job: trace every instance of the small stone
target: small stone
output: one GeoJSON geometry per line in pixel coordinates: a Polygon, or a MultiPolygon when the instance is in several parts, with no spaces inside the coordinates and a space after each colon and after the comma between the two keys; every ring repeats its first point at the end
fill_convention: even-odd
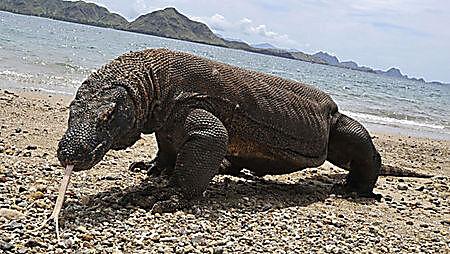
{"type": "Polygon", "coordinates": [[[47,186],[43,184],[39,184],[37,185],[36,186],[36,190],[39,191],[43,192],[46,191],[47,187],[47,186]]]}
{"type": "Polygon", "coordinates": [[[37,202],[35,203],[38,207],[43,208],[45,209],[50,208],[48,203],[45,202],[41,200],[37,200],[39,201],[35,201],[37,202]]]}
{"type": "Polygon", "coordinates": [[[426,188],[423,186],[421,186],[415,189],[417,191],[422,191],[426,188]]]}
{"type": "Polygon", "coordinates": [[[177,241],[177,238],[175,237],[162,237],[164,238],[160,238],[159,241],[162,242],[172,242],[177,241]]]}
{"type": "Polygon", "coordinates": [[[450,226],[450,218],[448,218],[443,220],[442,219],[441,224],[445,225],[450,226]]]}
{"type": "Polygon", "coordinates": [[[149,237],[152,241],[157,242],[161,239],[160,238],[159,234],[155,233],[152,233],[149,237]]]}
{"type": "Polygon", "coordinates": [[[419,225],[420,227],[427,228],[429,227],[429,225],[425,223],[423,223],[419,225]]]}
{"type": "Polygon", "coordinates": [[[215,254],[220,254],[224,253],[224,251],[223,247],[219,246],[218,247],[214,247],[212,253],[215,254]]]}
{"type": "Polygon", "coordinates": [[[27,249],[25,248],[21,248],[17,250],[17,253],[22,254],[23,254],[27,253],[27,249]]]}
{"type": "Polygon", "coordinates": [[[200,245],[204,245],[205,244],[205,240],[203,236],[200,234],[196,234],[191,237],[191,242],[194,244],[200,245]]]}
{"type": "Polygon", "coordinates": [[[9,220],[18,219],[24,216],[23,215],[21,212],[20,212],[16,210],[4,208],[1,208],[0,211],[0,217],[3,217],[9,220]]]}
{"type": "Polygon", "coordinates": [[[29,197],[32,200],[36,200],[44,198],[44,194],[40,191],[36,191],[36,192],[30,194],[29,197]]]}
{"type": "Polygon", "coordinates": [[[29,247],[31,248],[39,246],[42,246],[42,244],[35,239],[31,239],[29,240],[25,243],[25,247],[29,247]]]}
{"type": "Polygon", "coordinates": [[[83,226],[79,226],[79,228],[78,226],[76,230],[82,233],[86,233],[87,231],[86,227],[83,226]]]}
{"type": "Polygon", "coordinates": [[[16,128],[15,131],[15,133],[21,133],[22,131],[22,129],[20,128],[16,128]]]}
{"type": "Polygon", "coordinates": [[[413,225],[415,223],[412,221],[406,221],[406,224],[409,225],[413,225]]]}
{"type": "Polygon", "coordinates": [[[110,181],[119,180],[120,178],[116,176],[111,175],[107,175],[107,176],[102,177],[101,180],[106,180],[110,181]]]}
{"type": "Polygon", "coordinates": [[[86,233],[88,234],[83,234],[81,237],[82,240],[85,241],[90,241],[94,239],[94,236],[92,234],[86,233]]]}
{"type": "Polygon", "coordinates": [[[405,184],[401,183],[402,184],[398,184],[397,187],[398,190],[407,190],[408,188],[409,187],[405,184]]]}
{"type": "Polygon", "coordinates": [[[37,149],[37,145],[31,144],[30,144],[24,149],[29,150],[36,150],[37,149]]]}
{"type": "Polygon", "coordinates": [[[11,156],[14,155],[15,151],[14,153],[14,150],[11,149],[7,149],[4,153],[11,156]]]}
{"type": "Polygon", "coordinates": [[[369,227],[369,232],[374,233],[372,234],[377,234],[379,230],[378,227],[374,226],[369,226],[368,229],[369,227]]]}
{"type": "Polygon", "coordinates": [[[0,146],[0,153],[3,153],[5,151],[5,147],[4,146],[0,146]]]}
{"type": "Polygon", "coordinates": [[[0,249],[5,251],[9,251],[13,249],[14,247],[13,245],[7,242],[5,242],[1,240],[0,241],[0,249]]]}
{"type": "Polygon", "coordinates": [[[12,231],[16,229],[21,229],[25,226],[23,224],[15,221],[13,221],[3,227],[6,229],[12,231]]]}

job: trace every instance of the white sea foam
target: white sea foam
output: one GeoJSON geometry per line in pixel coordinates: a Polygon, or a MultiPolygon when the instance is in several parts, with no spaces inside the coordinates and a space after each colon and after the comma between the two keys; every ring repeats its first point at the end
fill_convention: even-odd
{"type": "Polygon", "coordinates": [[[426,128],[439,130],[443,130],[447,127],[443,125],[432,124],[428,123],[423,123],[410,120],[402,119],[398,119],[382,116],[373,115],[362,113],[358,113],[346,111],[341,111],[342,113],[347,115],[358,120],[360,120],[371,123],[386,125],[396,126],[401,127],[405,127],[409,126],[413,128],[426,128]]]}
{"type": "Polygon", "coordinates": [[[54,85],[60,86],[65,85],[70,87],[74,87],[80,85],[80,80],[75,79],[71,79],[67,77],[60,76],[50,75],[43,73],[38,74],[24,73],[8,70],[0,71],[0,78],[5,78],[6,80],[15,81],[26,83],[28,83],[54,85]]]}

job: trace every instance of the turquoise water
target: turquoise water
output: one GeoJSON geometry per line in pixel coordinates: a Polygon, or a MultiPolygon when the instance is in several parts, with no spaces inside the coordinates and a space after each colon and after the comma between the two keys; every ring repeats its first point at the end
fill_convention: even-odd
{"type": "Polygon", "coordinates": [[[450,85],[432,85],[356,71],[240,51],[133,33],[33,17],[0,12],[0,88],[17,89],[36,89],[53,93],[74,94],[77,88],[90,72],[116,57],[126,52],[155,47],[162,47],[189,52],[226,63],[260,71],[311,84],[329,93],[339,105],[340,110],[361,121],[371,130],[400,133],[406,135],[424,136],[450,140],[450,85]]]}

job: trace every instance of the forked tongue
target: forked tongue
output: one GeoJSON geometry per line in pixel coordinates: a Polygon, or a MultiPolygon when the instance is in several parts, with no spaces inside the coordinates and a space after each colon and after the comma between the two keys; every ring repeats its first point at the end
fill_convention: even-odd
{"type": "Polygon", "coordinates": [[[51,215],[50,216],[37,230],[41,229],[52,219],[54,220],[56,228],[56,231],[58,242],[60,241],[59,228],[59,223],[58,221],[60,212],[62,208],[66,191],[69,183],[72,171],[74,167],[74,165],[67,165],[64,174],[64,176],[59,189],[58,195],[55,206],[51,215]]]}

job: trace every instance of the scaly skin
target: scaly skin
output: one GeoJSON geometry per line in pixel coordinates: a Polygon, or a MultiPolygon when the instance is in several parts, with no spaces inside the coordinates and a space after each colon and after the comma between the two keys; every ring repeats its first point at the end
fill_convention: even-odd
{"type": "MultiPolygon", "coordinates": [[[[151,49],[126,54],[119,57],[89,76],[79,89],[70,109],[69,127],[59,144],[58,157],[62,165],[75,164],[75,170],[86,170],[95,165],[109,149],[123,149],[137,141],[141,133],[156,133],[159,151],[151,169],[162,168],[172,171],[174,179],[186,199],[198,197],[207,187],[210,181],[219,171],[237,173],[241,168],[246,168],[258,176],[284,174],[323,164],[327,160],[350,171],[345,187],[345,191],[353,191],[363,196],[373,196],[373,189],[380,172],[381,160],[368,133],[360,123],[338,112],[337,106],[329,96],[316,88],[297,82],[220,63],[186,53],[172,51],[165,49],[151,49]]],[[[150,164],[134,164],[142,167],[150,164]]]]}

